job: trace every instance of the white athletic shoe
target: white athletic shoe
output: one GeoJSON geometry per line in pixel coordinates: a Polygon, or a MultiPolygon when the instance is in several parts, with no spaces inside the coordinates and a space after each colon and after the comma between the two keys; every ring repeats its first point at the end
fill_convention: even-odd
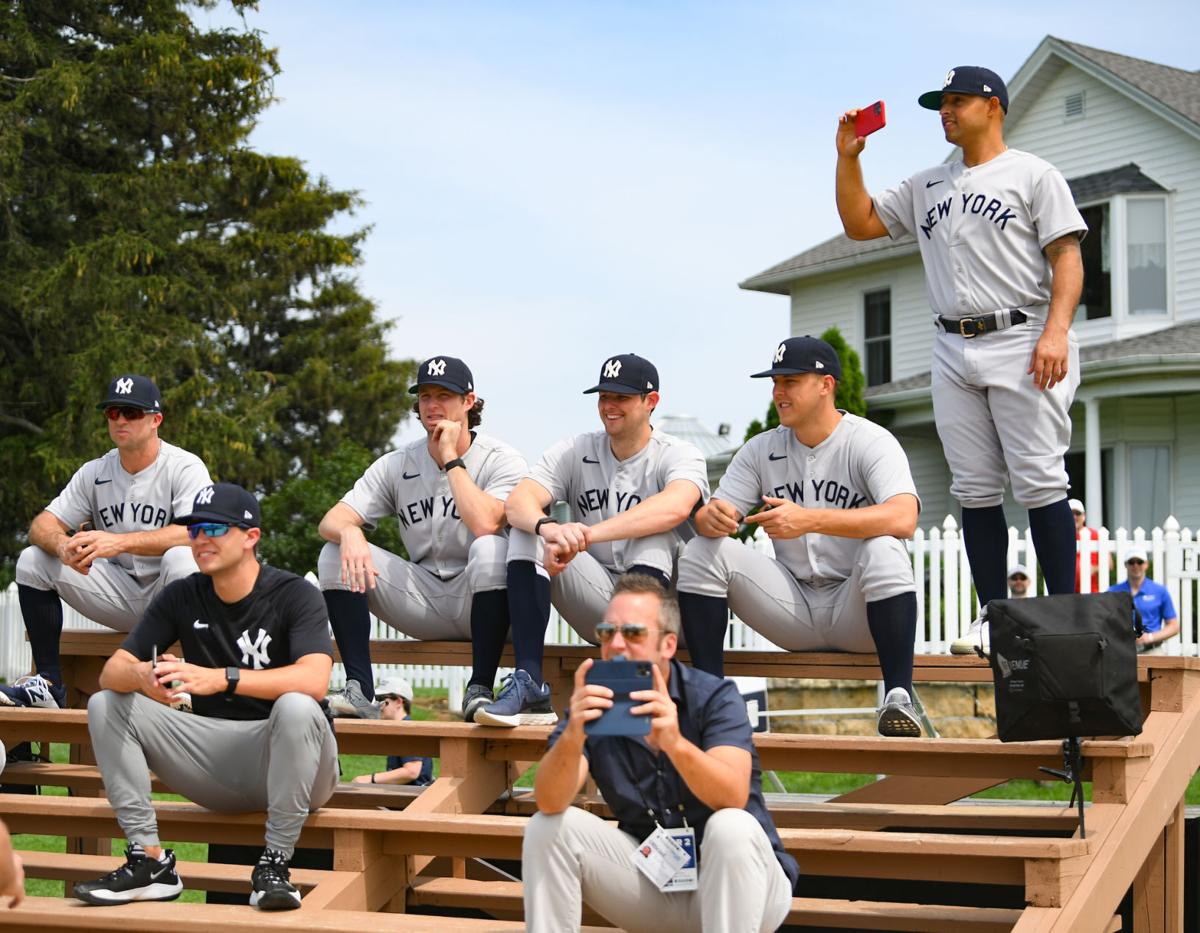
{"type": "Polygon", "coordinates": [[[877,730],[880,735],[890,737],[922,737],[922,727],[908,692],[904,688],[896,687],[888,692],[877,718],[877,730]]]}
{"type": "Polygon", "coordinates": [[[950,653],[957,655],[971,655],[976,654],[982,657],[987,657],[990,653],[990,640],[989,629],[986,617],[982,615],[973,621],[965,634],[951,643],[950,653]]]}

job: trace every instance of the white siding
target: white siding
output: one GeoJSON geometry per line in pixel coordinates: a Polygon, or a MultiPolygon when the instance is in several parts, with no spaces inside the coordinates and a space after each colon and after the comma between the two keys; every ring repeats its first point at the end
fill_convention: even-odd
{"type": "Polygon", "coordinates": [[[947,514],[957,513],[958,509],[949,492],[950,479],[948,466],[944,458],[940,441],[931,430],[915,429],[907,431],[898,431],[897,435],[906,453],[921,502],[922,511],[920,523],[923,527],[940,523],[947,514]]]}

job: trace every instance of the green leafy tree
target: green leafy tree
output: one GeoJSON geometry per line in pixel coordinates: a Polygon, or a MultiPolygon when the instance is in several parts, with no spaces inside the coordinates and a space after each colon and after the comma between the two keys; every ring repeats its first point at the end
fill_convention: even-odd
{"type": "MultiPolygon", "coordinates": [[[[246,143],[259,115],[270,103],[279,61],[260,34],[248,28],[204,30],[190,19],[189,9],[215,7],[217,0],[33,0],[0,4],[0,295],[0,468],[11,480],[0,486],[0,558],[12,557],[29,522],[82,462],[111,446],[94,404],[114,374],[130,370],[154,377],[164,394],[164,437],[202,456],[215,477],[269,493],[290,477],[305,474],[349,437],[380,453],[406,414],[404,388],[411,379],[413,363],[389,358],[386,325],[356,286],[354,275],[366,229],[334,234],[328,228],[356,209],[358,196],[310,176],[299,159],[256,152],[246,143]]],[[[250,0],[229,0],[236,12],[254,6],[250,0]]]]}

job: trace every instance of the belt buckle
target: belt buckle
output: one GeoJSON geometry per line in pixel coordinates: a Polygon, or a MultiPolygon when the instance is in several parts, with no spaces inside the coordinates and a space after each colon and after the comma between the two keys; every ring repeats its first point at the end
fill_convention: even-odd
{"type": "Polygon", "coordinates": [[[963,318],[958,321],[960,335],[967,340],[975,337],[979,334],[985,332],[986,325],[984,321],[978,318],[963,318]],[[967,331],[968,326],[972,328],[971,332],[967,331]]]}

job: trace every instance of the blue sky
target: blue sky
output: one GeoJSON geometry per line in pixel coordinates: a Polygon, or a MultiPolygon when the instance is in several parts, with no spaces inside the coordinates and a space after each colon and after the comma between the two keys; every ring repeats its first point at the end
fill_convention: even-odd
{"type": "MultiPolygon", "coordinates": [[[[1200,3],[1023,2],[980,6],[921,3],[337,2],[267,0],[246,20],[280,50],[279,102],[266,112],[250,143],[260,150],[296,156],[338,188],[358,189],[367,204],[343,229],[370,224],[359,284],[395,325],[391,337],[397,356],[459,355],[467,361],[487,402],[484,430],[517,446],[531,461],[556,438],[600,427],[592,397],[581,396],[609,354],[638,351],[660,368],[663,413],[695,415],[711,428],[728,421],[737,435],[767,408],[769,387],[746,376],[764,367],[789,325],[787,298],[741,291],[736,283],[840,231],[833,200],[834,126],[840,111],[884,98],[890,125],[871,139],[864,164],[868,187],[881,188],[947,154],[935,116],[914,103],[956,64],[985,64],[1009,79],[1047,34],[1184,68],[1199,68],[1200,3]]],[[[201,22],[230,23],[228,10],[196,14],[201,22]]]]}

